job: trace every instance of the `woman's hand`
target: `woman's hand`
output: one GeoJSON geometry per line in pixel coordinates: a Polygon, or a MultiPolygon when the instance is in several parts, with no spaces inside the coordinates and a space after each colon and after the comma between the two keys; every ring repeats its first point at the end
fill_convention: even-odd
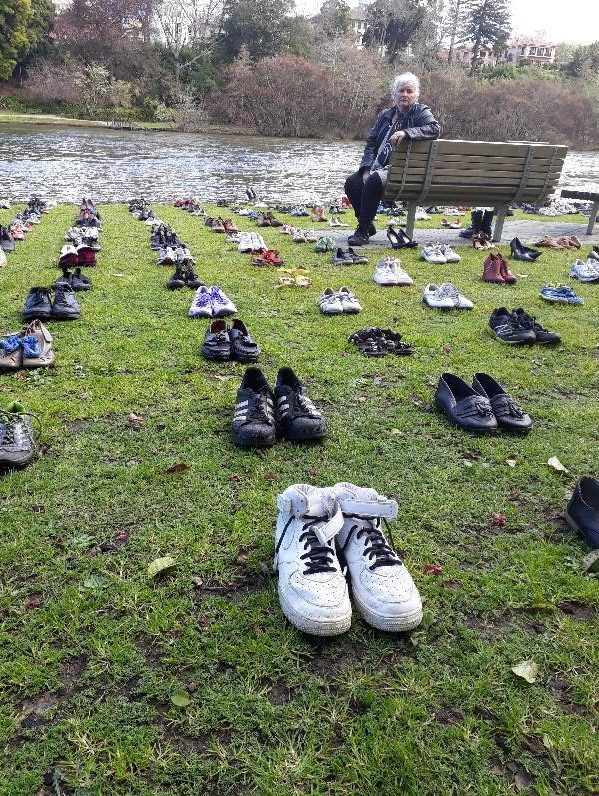
{"type": "Polygon", "coordinates": [[[362,175],[364,184],[367,181],[370,175],[370,169],[366,168],[363,172],[362,175]]]}
{"type": "Polygon", "coordinates": [[[389,141],[394,147],[398,146],[401,141],[406,137],[405,131],[401,130],[396,132],[390,136],[389,141]]]}

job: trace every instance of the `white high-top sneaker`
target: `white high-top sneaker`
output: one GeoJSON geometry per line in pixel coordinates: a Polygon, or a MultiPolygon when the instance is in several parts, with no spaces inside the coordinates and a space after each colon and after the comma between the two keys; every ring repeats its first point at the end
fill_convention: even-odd
{"type": "Polygon", "coordinates": [[[366,621],[377,629],[399,632],[415,628],[422,620],[422,605],[420,596],[410,574],[380,529],[381,518],[396,519],[398,510],[397,503],[369,488],[365,488],[342,482],[332,487],[344,516],[343,527],[337,537],[337,547],[344,558],[350,574],[354,603],[366,621]]]}
{"type": "Polygon", "coordinates": [[[296,484],[287,488],[276,500],[279,511],[275,533],[275,552],[274,565],[278,573],[278,590],[281,607],[288,620],[301,631],[320,636],[333,636],[347,631],[351,623],[351,607],[347,584],[336,554],[333,538],[343,525],[343,517],[338,503],[332,491],[304,484],[296,484]]]}

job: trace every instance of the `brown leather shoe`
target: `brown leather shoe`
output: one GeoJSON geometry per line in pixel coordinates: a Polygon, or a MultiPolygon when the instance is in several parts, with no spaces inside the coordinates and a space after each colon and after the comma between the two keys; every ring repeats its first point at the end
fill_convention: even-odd
{"type": "Polygon", "coordinates": [[[505,284],[506,281],[502,274],[502,258],[499,256],[494,254],[490,254],[484,262],[483,281],[495,283],[500,283],[505,284]]]}
{"type": "Polygon", "coordinates": [[[236,226],[232,219],[228,218],[223,221],[224,231],[229,234],[234,234],[240,231],[236,226]]]}
{"type": "Polygon", "coordinates": [[[500,264],[500,273],[506,283],[510,284],[514,284],[517,280],[514,274],[510,270],[508,265],[505,259],[499,254],[496,257],[500,264]]]}

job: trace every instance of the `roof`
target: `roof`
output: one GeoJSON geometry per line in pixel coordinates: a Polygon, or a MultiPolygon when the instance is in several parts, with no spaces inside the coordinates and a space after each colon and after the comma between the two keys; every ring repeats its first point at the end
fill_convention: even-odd
{"type": "Polygon", "coordinates": [[[555,47],[556,44],[549,42],[534,39],[530,38],[523,38],[514,40],[509,43],[508,47],[512,46],[516,46],[555,47]]]}

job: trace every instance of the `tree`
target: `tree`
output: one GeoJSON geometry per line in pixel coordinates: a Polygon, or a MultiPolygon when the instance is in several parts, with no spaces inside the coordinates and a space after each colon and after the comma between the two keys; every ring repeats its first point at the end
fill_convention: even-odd
{"type": "Polygon", "coordinates": [[[590,44],[581,46],[576,48],[569,59],[564,65],[563,69],[568,76],[585,79],[590,78],[598,79],[599,75],[599,41],[590,44]]]}
{"type": "Polygon", "coordinates": [[[417,0],[375,0],[367,9],[366,18],[366,30],[363,37],[364,45],[385,53],[389,62],[393,63],[401,53],[405,52],[413,41],[415,36],[425,22],[428,3],[417,0]]]}
{"type": "Polygon", "coordinates": [[[276,55],[284,50],[287,42],[287,35],[285,19],[291,12],[294,5],[293,0],[225,0],[222,28],[221,51],[223,60],[230,62],[234,60],[240,52],[242,45],[246,45],[250,56],[255,59],[276,55]]]}
{"type": "Polygon", "coordinates": [[[504,48],[511,32],[510,14],[507,0],[463,0],[463,13],[460,40],[463,44],[467,42],[472,44],[471,75],[475,74],[480,65],[480,54],[481,48],[491,47],[496,52],[504,48]]]}
{"type": "Polygon", "coordinates": [[[51,25],[53,14],[53,6],[50,0],[0,0],[0,80],[9,78],[18,62],[26,57],[48,33],[51,25]]]}
{"type": "Polygon", "coordinates": [[[312,21],[317,30],[321,31],[327,39],[345,35],[349,32],[351,24],[350,13],[350,8],[344,0],[324,0],[318,15],[314,17],[312,21]]]}

